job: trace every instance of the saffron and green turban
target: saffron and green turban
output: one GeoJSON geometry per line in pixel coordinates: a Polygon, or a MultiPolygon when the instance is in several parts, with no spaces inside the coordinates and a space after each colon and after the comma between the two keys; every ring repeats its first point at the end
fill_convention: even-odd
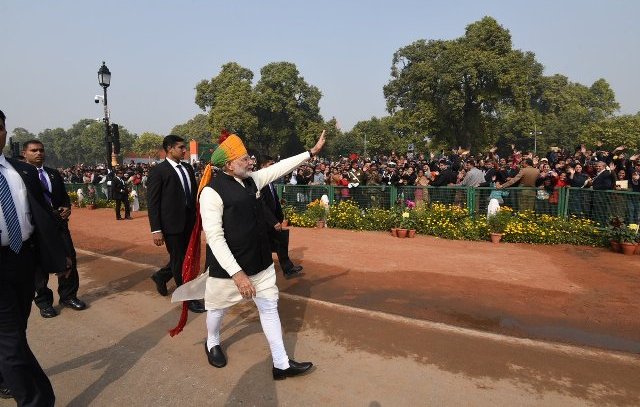
{"type": "Polygon", "coordinates": [[[230,134],[223,130],[219,140],[219,145],[213,153],[211,157],[211,163],[217,167],[221,167],[228,162],[247,154],[247,151],[241,139],[235,134],[230,134]]]}

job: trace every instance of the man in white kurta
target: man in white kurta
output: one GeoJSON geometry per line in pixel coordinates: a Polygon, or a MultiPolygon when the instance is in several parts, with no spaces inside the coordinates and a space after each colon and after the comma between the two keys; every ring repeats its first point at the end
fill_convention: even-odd
{"type": "MultiPolygon", "coordinates": [[[[223,169],[200,194],[200,213],[209,253],[214,259],[207,259],[208,272],[174,291],[173,301],[182,301],[192,297],[201,298],[204,291],[208,335],[205,349],[210,364],[216,367],[225,367],[226,358],[220,345],[220,330],[224,314],[228,308],[244,300],[253,299],[258,308],[261,324],[272,353],[274,379],[282,379],[303,373],[313,365],[309,362],[299,363],[289,359],[283,344],[281,325],[277,308],[278,294],[275,271],[269,248],[267,262],[263,244],[270,248],[266,234],[253,233],[244,237],[237,229],[251,229],[252,225],[239,224],[245,220],[239,218],[238,208],[246,210],[246,203],[253,200],[242,194],[246,191],[258,202],[260,189],[289,172],[316,154],[325,143],[324,131],[318,142],[312,149],[255,172],[251,171],[252,161],[235,135],[222,142],[219,148],[226,149],[226,154],[214,154],[212,158],[213,164],[223,169]],[[253,249],[263,261],[256,262],[246,256],[253,254],[253,249]],[[250,241],[246,246],[242,246],[243,240],[250,241]],[[250,270],[244,270],[240,263],[244,264],[250,270]],[[234,229],[233,218],[238,223],[234,229]],[[241,198],[227,196],[235,194],[241,198]]],[[[253,219],[253,212],[246,217],[253,219]]]]}

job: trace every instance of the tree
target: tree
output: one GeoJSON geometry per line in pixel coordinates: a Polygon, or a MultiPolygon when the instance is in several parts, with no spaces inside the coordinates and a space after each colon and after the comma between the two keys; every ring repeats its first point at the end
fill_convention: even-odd
{"type": "Polygon", "coordinates": [[[624,145],[636,151],[640,145],[640,113],[633,115],[626,115],[608,118],[588,125],[584,129],[577,140],[582,143],[592,146],[599,146],[602,142],[602,146],[597,149],[606,149],[610,151],[619,146],[624,145]]]}
{"type": "Polygon", "coordinates": [[[261,69],[261,78],[256,85],[252,86],[253,73],[234,62],[223,65],[220,73],[209,81],[203,80],[196,87],[196,104],[208,113],[208,123],[215,137],[223,128],[236,133],[242,136],[248,147],[262,153],[274,155],[300,152],[304,145],[313,145],[324,122],[319,112],[320,91],[305,81],[294,64],[287,62],[270,63],[261,69]]]}
{"type": "MultiPolygon", "coordinates": [[[[67,138],[56,138],[54,141],[54,152],[61,160],[62,165],[67,166],[83,163],[90,165],[99,164],[105,164],[107,161],[107,152],[105,140],[105,128],[103,122],[90,119],[83,119],[72,125],[72,126],[66,133],[67,138]]],[[[125,154],[132,151],[135,135],[131,133],[122,126],[119,129],[121,149],[121,154],[125,154]]]]}
{"type": "Polygon", "coordinates": [[[221,72],[209,81],[203,80],[196,87],[196,104],[203,110],[208,110],[208,122],[213,135],[219,134],[224,128],[242,135],[255,134],[258,127],[258,123],[255,110],[255,101],[252,86],[253,73],[249,69],[244,68],[233,61],[222,66],[221,72]]]}
{"type": "Polygon", "coordinates": [[[319,102],[321,94],[318,88],[308,84],[300,74],[295,64],[287,62],[275,62],[267,65],[261,69],[261,78],[255,87],[259,124],[259,135],[250,140],[256,147],[271,154],[281,150],[286,156],[301,151],[305,144],[313,143],[317,135],[315,131],[316,127],[311,124],[324,123],[319,112],[319,102]]]}
{"type": "Polygon", "coordinates": [[[490,17],[468,25],[464,37],[448,41],[438,40],[420,40],[402,48],[394,54],[391,72],[392,79],[384,88],[388,111],[393,115],[399,115],[409,125],[405,132],[416,134],[431,134],[435,141],[453,146],[463,146],[477,150],[495,141],[495,133],[499,118],[504,110],[526,111],[531,109],[533,92],[542,74],[542,65],[536,62],[533,54],[512,49],[510,33],[490,17]]]}
{"type": "Polygon", "coordinates": [[[56,154],[55,147],[56,139],[65,140],[67,136],[65,130],[61,128],[54,129],[46,129],[38,134],[38,139],[44,144],[46,153],[46,165],[53,167],[63,167],[64,160],[56,154]]]}
{"type": "Polygon", "coordinates": [[[211,143],[214,139],[209,122],[207,114],[197,114],[197,115],[185,123],[174,126],[170,133],[172,134],[180,136],[186,139],[187,141],[193,139],[201,143],[211,143]]]}
{"type": "MultiPolygon", "coordinates": [[[[156,159],[159,158],[159,152],[162,148],[163,137],[155,133],[148,132],[144,132],[136,138],[133,146],[133,150],[136,154],[150,158],[156,159]]],[[[172,134],[175,134],[172,130],[172,134]]]]}
{"type": "Polygon", "coordinates": [[[544,77],[541,82],[541,96],[539,102],[539,109],[541,116],[538,120],[538,126],[542,131],[542,148],[552,145],[567,146],[574,146],[582,133],[591,125],[610,118],[619,107],[614,94],[609,85],[604,79],[599,79],[590,87],[577,83],[572,82],[566,77],[562,75],[554,75],[549,77],[544,77]]]}
{"type": "Polygon", "coordinates": [[[18,142],[19,146],[19,151],[22,151],[23,143],[36,138],[34,134],[30,132],[26,129],[21,127],[18,127],[13,130],[9,139],[7,139],[7,144],[3,149],[3,154],[11,156],[12,150],[11,152],[11,147],[8,143],[10,141],[14,143],[18,142]]]}

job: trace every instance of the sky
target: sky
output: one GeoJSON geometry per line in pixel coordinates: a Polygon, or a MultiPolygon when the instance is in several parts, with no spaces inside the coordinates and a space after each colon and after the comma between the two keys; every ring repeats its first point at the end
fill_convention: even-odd
{"type": "Polygon", "coordinates": [[[113,121],[138,134],[149,131],[165,135],[174,127],[203,112],[194,104],[195,86],[199,81],[217,76],[223,64],[234,61],[254,72],[254,84],[259,78],[259,69],[271,62],[286,61],[294,63],[305,80],[321,90],[320,112],[326,120],[335,117],[343,130],[348,130],[359,121],[386,115],[383,87],[389,81],[392,55],[400,48],[420,39],[452,39],[462,36],[467,25],[487,16],[492,16],[511,33],[514,48],[535,53],[537,60],[545,66],[545,75],[564,74],[571,80],[588,86],[599,78],[605,78],[612,87],[621,106],[620,114],[640,112],[640,1],[633,0],[441,1],[378,0],[272,1],[154,0],[69,1],[3,0],[0,4],[0,34],[2,49],[0,60],[0,108],[7,116],[8,132],[20,126],[36,134],[47,128],[68,128],[80,119],[103,117],[102,105],[94,103],[95,94],[103,94],[96,75],[103,60],[113,74],[107,96],[113,121]]]}

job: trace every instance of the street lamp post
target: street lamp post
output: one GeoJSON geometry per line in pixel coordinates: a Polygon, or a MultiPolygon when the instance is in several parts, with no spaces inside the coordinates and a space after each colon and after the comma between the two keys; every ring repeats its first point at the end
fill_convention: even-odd
{"type": "Polygon", "coordinates": [[[110,129],[108,104],[107,97],[107,89],[110,84],[111,74],[104,61],[98,72],[98,80],[99,84],[103,89],[104,120],[105,126],[105,142],[107,153],[107,165],[109,169],[112,169],[114,165],[117,165],[117,157],[113,151],[112,140],[110,129]]]}
{"type": "Polygon", "coordinates": [[[543,134],[542,131],[537,131],[537,126],[534,122],[534,131],[529,133],[534,136],[534,154],[537,154],[537,136],[543,134]]]}

